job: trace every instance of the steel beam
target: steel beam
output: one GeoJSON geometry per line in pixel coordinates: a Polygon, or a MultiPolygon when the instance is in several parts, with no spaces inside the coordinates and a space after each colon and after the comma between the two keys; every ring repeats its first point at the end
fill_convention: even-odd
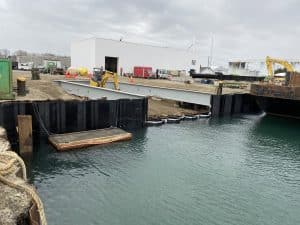
{"type": "Polygon", "coordinates": [[[190,91],[172,88],[164,88],[156,86],[135,85],[135,84],[120,83],[120,89],[130,93],[133,93],[148,96],[156,96],[162,98],[174,100],[184,102],[202,105],[208,106],[210,107],[211,100],[211,96],[210,94],[194,91],[190,91]]]}
{"type": "MultiPolygon", "coordinates": [[[[211,94],[201,92],[197,91],[177,89],[173,88],[169,88],[154,86],[149,86],[137,84],[121,83],[119,83],[120,90],[129,93],[146,96],[155,96],[161,98],[167,99],[184,102],[190,103],[207,106],[211,107],[211,94]]],[[[88,81],[76,80],[77,81],[72,81],[72,82],[80,84],[88,84],[88,81]]],[[[109,89],[113,89],[113,83],[108,81],[107,86],[109,89]]]]}
{"type": "Polygon", "coordinates": [[[108,81],[106,88],[93,87],[89,86],[89,81],[79,80],[65,81],[59,80],[61,81],[56,81],[69,93],[81,96],[85,96],[94,99],[104,97],[108,99],[132,98],[142,98],[146,96],[155,96],[161,98],[184,102],[207,106],[211,108],[211,94],[201,92],[197,91],[185,90],[172,88],[168,88],[155,86],[149,86],[137,84],[119,83],[120,91],[114,90],[113,83],[108,81]]]}
{"type": "Polygon", "coordinates": [[[106,98],[107,100],[128,99],[140,99],[145,97],[145,96],[134,94],[128,93],[123,91],[119,91],[106,88],[95,87],[89,86],[87,82],[77,82],[71,81],[57,80],[53,82],[55,82],[59,84],[67,93],[72,94],[79,96],[82,96],[87,97],[91,99],[95,99],[106,98]]]}

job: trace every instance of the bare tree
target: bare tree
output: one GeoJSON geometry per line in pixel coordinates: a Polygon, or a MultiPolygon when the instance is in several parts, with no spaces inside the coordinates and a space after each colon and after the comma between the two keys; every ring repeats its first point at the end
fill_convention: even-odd
{"type": "Polygon", "coordinates": [[[0,57],[3,58],[8,58],[10,55],[10,51],[7,49],[0,49],[0,57]]]}

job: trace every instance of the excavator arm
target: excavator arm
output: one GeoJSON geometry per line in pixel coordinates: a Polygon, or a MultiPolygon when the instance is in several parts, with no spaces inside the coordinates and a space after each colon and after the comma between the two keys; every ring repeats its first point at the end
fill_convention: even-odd
{"type": "Polygon", "coordinates": [[[102,77],[101,81],[100,86],[105,88],[106,86],[106,84],[109,78],[113,78],[114,84],[114,88],[117,90],[119,90],[119,82],[117,73],[114,73],[110,71],[105,71],[104,75],[102,77]]]}
{"type": "Polygon", "coordinates": [[[268,71],[268,75],[269,77],[273,77],[274,76],[273,65],[275,63],[282,65],[288,72],[293,72],[294,70],[293,66],[288,62],[285,60],[278,59],[269,57],[268,55],[266,58],[266,66],[268,71]]]}

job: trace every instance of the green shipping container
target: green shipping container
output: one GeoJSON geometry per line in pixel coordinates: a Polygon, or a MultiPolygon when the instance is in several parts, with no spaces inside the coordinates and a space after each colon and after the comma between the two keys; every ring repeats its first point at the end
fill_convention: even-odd
{"type": "Polygon", "coordinates": [[[6,59],[0,59],[0,99],[5,100],[10,100],[14,99],[14,95],[12,92],[12,65],[10,60],[6,59]]]}

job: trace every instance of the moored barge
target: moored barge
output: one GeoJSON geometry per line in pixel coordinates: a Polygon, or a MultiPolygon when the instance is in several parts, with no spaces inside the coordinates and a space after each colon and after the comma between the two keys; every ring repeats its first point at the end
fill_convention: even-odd
{"type": "Polygon", "coordinates": [[[300,119],[300,73],[294,72],[287,74],[285,80],[282,84],[266,83],[252,84],[250,93],[255,96],[258,104],[261,108],[263,110],[268,114],[279,116],[289,117],[296,118],[300,119]]]}

